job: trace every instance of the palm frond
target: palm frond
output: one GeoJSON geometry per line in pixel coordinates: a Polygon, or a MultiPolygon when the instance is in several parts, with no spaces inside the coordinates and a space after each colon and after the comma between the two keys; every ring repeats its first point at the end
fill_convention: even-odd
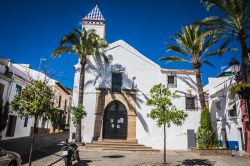
{"type": "Polygon", "coordinates": [[[105,55],[105,51],[104,50],[107,46],[107,44],[105,40],[100,38],[97,34],[95,30],[86,30],[84,27],[82,30],[76,29],[75,29],[69,34],[64,36],[61,40],[59,48],[58,48],[53,51],[51,56],[54,57],[59,56],[66,52],[73,52],[77,55],[78,55],[81,60],[84,61],[87,59],[87,56],[100,56],[104,58],[105,62],[109,61],[105,55]]]}
{"type": "Polygon", "coordinates": [[[211,56],[219,55],[220,56],[224,53],[232,51],[237,51],[237,49],[235,48],[224,48],[222,49],[218,49],[213,51],[206,54],[206,57],[211,56]]]}
{"type": "Polygon", "coordinates": [[[181,58],[177,56],[166,56],[168,57],[163,57],[159,59],[160,61],[175,62],[186,62],[190,63],[191,62],[183,58],[181,58]]]}
{"type": "Polygon", "coordinates": [[[222,44],[220,47],[220,49],[223,49],[227,47],[227,45],[233,41],[232,38],[227,38],[222,44]]]}
{"type": "Polygon", "coordinates": [[[79,44],[79,41],[77,37],[74,33],[70,33],[72,34],[66,35],[62,38],[60,42],[60,46],[63,46],[68,43],[71,44],[77,44],[75,45],[79,44]]]}
{"type": "Polygon", "coordinates": [[[180,54],[184,55],[188,55],[184,49],[180,47],[170,44],[169,45],[168,43],[166,52],[173,51],[174,51],[180,54]]]}
{"type": "Polygon", "coordinates": [[[74,49],[71,47],[67,47],[64,46],[60,47],[56,49],[52,52],[51,56],[54,58],[58,56],[60,56],[65,53],[68,52],[74,52],[74,49]]]}
{"type": "Polygon", "coordinates": [[[213,64],[206,60],[205,60],[202,62],[214,68],[216,68],[213,64]]]}

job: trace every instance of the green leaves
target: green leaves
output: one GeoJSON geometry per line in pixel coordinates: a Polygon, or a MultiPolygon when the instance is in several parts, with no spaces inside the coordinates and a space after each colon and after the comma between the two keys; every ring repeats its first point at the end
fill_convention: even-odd
{"type": "Polygon", "coordinates": [[[75,126],[80,121],[82,121],[80,120],[87,116],[87,114],[84,110],[84,107],[82,105],[78,105],[78,107],[73,107],[71,111],[72,116],[72,120],[75,126]]]}
{"type": "Polygon", "coordinates": [[[48,117],[51,110],[53,110],[53,103],[54,95],[51,87],[49,86],[44,82],[37,80],[33,81],[32,81],[30,85],[21,90],[21,92],[16,95],[11,103],[12,110],[18,113],[19,116],[22,117],[28,116],[31,117],[48,117]]]}
{"type": "Polygon", "coordinates": [[[250,24],[249,15],[249,0],[202,0],[202,1],[207,9],[209,9],[212,7],[216,7],[221,10],[226,17],[227,18],[211,17],[202,20],[200,23],[209,27],[212,28],[220,30],[223,33],[227,35],[229,34],[233,35],[237,37],[241,31],[245,31],[249,28],[250,24]]]}
{"type": "Polygon", "coordinates": [[[212,17],[213,18],[208,18],[198,24],[199,23],[192,24],[182,27],[182,33],[176,32],[176,37],[171,37],[174,41],[176,45],[170,44],[167,45],[167,52],[172,51],[178,54],[177,56],[169,56],[158,59],[162,61],[173,62],[187,62],[195,65],[192,66],[195,68],[200,68],[203,62],[204,63],[213,66],[213,64],[209,63],[206,59],[210,56],[218,55],[222,55],[223,53],[231,51],[235,51],[235,49],[230,48],[226,48],[226,47],[229,42],[229,40],[227,40],[223,43],[221,47],[210,52],[208,51],[213,48],[217,41],[223,37],[220,30],[214,29],[202,28],[202,24],[208,25],[215,20],[217,21],[218,18],[212,17]]]}
{"type": "Polygon", "coordinates": [[[157,125],[160,127],[165,124],[169,127],[172,125],[170,124],[178,125],[182,125],[183,121],[186,119],[187,115],[187,114],[182,111],[178,110],[174,104],[172,102],[173,98],[174,99],[179,97],[174,93],[171,92],[165,85],[161,84],[156,84],[158,85],[153,86],[151,90],[150,89],[151,97],[147,103],[148,106],[152,106],[153,107],[151,111],[148,115],[148,117],[152,118],[152,119],[157,121],[157,125]]]}
{"type": "Polygon", "coordinates": [[[60,56],[65,53],[67,52],[71,52],[76,54],[81,60],[81,61],[85,61],[87,57],[88,56],[92,56],[94,55],[104,57],[105,62],[107,59],[104,53],[104,48],[106,48],[107,44],[105,40],[100,38],[97,34],[95,30],[91,30],[87,31],[87,30],[83,28],[82,30],[76,29],[73,30],[70,34],[66,35],[62,38],[60,42],[60,46],[52,52],[51,56],[53,57],[60,56]]]}
{"type": "Polygon", "coordinates": [[[166,56],[168,57],[163,57],[158,60],[164,61],[162,60],[169,62],[189,62],[189,63],[191,62],[183,58],[181,58],[177,56],[166,56]]]}
{"type": "Polygon", "coordinates": [[[56,108],[52,109],[49,113],[49,116],[47,117],[48,121],[49,119],[51,123],[54,128],[58,127],[60,124],[62,118],[63,112],[63,110],[56,108]]]}
{"type": "Polygon", "coordinates": [[[201,148],[211,148],[218,147],[218,142],[215,135],[213,131],[210,117],[210,113],[209,113],[208,109],[203,109],[201,113],[200,127],[198,129],[197,135],[198,143],[198,147],[201,148]]]}

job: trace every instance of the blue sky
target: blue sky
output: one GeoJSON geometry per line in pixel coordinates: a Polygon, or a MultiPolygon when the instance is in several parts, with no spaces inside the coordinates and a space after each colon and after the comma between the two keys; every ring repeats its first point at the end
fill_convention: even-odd
{"type": "MultiPolygon", "coordinates": [[[[68,87],[72,88],[74,76],[73,65],[77,63],[77,58],[71,54],[54,59],[50,58],[51,51],[57,47],[62,36],[68,33],[74,28],[80,28],[80,20],[94,8],[96,0],[0,0],[0,56],[11,59],[13,62],[31,64],[32,68],[38,69],[39,65],[39,59],[43,56],[60,78],[55,78],[68,87]]],[[[168,38],[173,35],[175,31],[180,31],[182,26],[212,15],[220,15],[220,12],[213,10],[208,13],[199,0],[99,0],[99,7],[106,21],[106,40],[110,43],[120,39],[124,40],[150,59],[160,64],[163,68],[186,69],[191,69],[190,64],[178,63],[166,63],[157,61],[160,57],[172,54],[165,52],[166,46],[164,43],[172,41],[168,38]]],[[[240,61],[240,52],[233,52],[220,57],[214,57],[209,59],[216,67],[216,69],[206,66],[202,67],[203,77],[203,83],[207,84],[207,77],[216,76],[220,71],[222,66],[227,65],[231,57],[236,57],[240,61]]],[[[239,47],[237,42],[233,42],[233,47],[239,47]]]]}

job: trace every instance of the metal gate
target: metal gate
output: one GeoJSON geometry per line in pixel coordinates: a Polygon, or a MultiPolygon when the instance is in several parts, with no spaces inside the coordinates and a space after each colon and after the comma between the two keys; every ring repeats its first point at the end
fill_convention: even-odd
{"type": "Polygon", "coordinates": [[[103,125],[103,138],[108,139],[126,139],[127,137],[127,113],[126,109],[124,105],[118,101],[112,101],[107,107],[104,114],[103,125]]]}

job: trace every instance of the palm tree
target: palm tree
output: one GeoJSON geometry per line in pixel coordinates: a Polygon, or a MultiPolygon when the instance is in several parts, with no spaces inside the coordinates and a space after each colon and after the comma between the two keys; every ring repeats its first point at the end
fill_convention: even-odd
{"type": "Polygon", "coordinates": [[[250,58],[248,57],[247,38],[248,37],[247,32],[250,28],[250,5],[249,0],[201,0],[207,8],[208,10],[212,7],[216,7],[220,9],[224,14],[227,18],[222,18],[215,16],[213,16],[203,19],[200,23],[209,27],[210,28],[216,29],[220,31],[222,33],[226,35],[230,35],[230,37],[236,37],[236,38],[239,42],[242,50],[241,55],[242,62],[243,66],[246,70],[245,76],[243,76],[243,81],[248,82],[250,81],[250,58]]]}
{"type": "MultiPolygon", "coordinates": [[[[80,72],[79,91],[78,101],[78,105],[83,105],[84,81],[85,79],[85,67],[87,63],[87,60],[89,56],[100,56],[104,58],[105,62],[109,62],[106,56],[105,55],[104,48],[106,48],[107,44],[105,40],[100,38],[96,33],[95,30],[92,30],[88,31],[84,28],[83,27],[82,31],[77,29],[73,30],[70,34],[66,35],[61,39],[60,46],[52,52],[52,57],[60,56],[61,55],[67,52],[71,52],[77,55],[80,60],[79,62],[81,66],[80,72]]],[[[78,121],[80,122],[76,124],[76,140],[81,141],[81,121],[78,121]]]]}
{"type": "Polygon", "coordinates": [[[207,62],[207,58],[213,56],[217,55],[221,55],[226,52],[231,51],[234,49],[226,48],[227,42],[223,43],[220,48],[214,50],[210,52],[208,52],[215,44],[220,38],[218,35],[216,30],[211,31],[209,30],[202,29],[201,26],[197,25],[187,25],[189,26],[184,26],[182,29],[182,33],[176,32],[176,37],[171,37],[177,45],[169,44],[167,46],[167,52],[169,51],[173,51],[177,53],[179,55],[173,56],[169,56],[161,58],[159,59],[162,60],[172,62],[186,62],[191,63],[196,72],[196,76],[197,86],[201,108],[205,108],[205,100],[203,88],[202,83],[200,68],[202,64],[206,64],[211,66],[214,67],[214,65],[208,61],[207,62]]]}

